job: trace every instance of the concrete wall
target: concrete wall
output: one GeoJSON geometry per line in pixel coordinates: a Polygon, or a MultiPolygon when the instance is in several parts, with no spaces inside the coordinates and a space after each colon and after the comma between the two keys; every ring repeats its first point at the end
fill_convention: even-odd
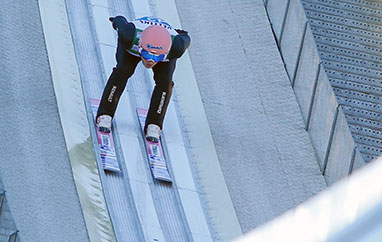
{"type": "Polygon", "coordinates": [[[286,69],[300,107],[306,127],[306,129],[309,133],[317,155],[321,171],[325,176],[327,183],[331,184],[341,178],[350,174],[353,170],[362,166],[365,162],[356,147],[348,125],[341,107],[338,103],[322,64],[319,55],[310,27],[300,0],[264,0],[267,11],[284,63],[286,69]]]}

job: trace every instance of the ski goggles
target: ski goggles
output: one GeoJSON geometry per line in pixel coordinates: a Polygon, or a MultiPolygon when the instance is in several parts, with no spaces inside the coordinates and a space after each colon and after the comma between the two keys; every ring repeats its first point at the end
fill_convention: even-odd
{"type": "Polygon", "coordinates": [[[145,50],[144,48],[140,47],[140,53],[143,58],[148,61],[160,62],[161,61],[164,59],[166,55],[165,54],[159,55],[152,54],[145,50]]]}

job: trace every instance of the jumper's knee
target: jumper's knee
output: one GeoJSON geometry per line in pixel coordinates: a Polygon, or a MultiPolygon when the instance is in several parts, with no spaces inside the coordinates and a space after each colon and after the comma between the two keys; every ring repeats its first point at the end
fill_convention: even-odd
{"type": "Polygon", "coordinates": [[[174,86],[174,82],[170,79],[163,79],[161,80],[155,81],[156,87],[161,90],[171,90],[173,87],[174,86]]]}
{"type": "Polygon", "coordinates": [[[126,68],[117,67],[113,68],[113,70],[112,75],[119,79],[123,79],[125,80],[132,76],[132,73],[133,75],[134,71],[127,70],[126,68]]]}

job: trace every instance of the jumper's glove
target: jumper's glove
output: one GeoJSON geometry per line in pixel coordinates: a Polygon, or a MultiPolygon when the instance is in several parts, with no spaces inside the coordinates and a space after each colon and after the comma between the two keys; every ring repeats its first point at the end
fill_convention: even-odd
{"type": "Polygon", "coordinates": [[[187,31],[180,29],[175,29],[175,31],[179,34],[188,34],[188,31],[187,31]]]}
{"type": "Polygon", "coordinates": [[[110,17],[109,20],[111,22],[114,29],[117,30],[116,26],[114,24],[114,20],[115,18],[114,17],[110,17]]]}
{"type": "Polygon", "coordinates": [[[115,17],[109,17],[109,21],[111,22],[114,29],[117,30],[120,28],[121,28],[125,25],[129,23],[128,22],[125,17],[121,16],[117,16],[115,17]]]}

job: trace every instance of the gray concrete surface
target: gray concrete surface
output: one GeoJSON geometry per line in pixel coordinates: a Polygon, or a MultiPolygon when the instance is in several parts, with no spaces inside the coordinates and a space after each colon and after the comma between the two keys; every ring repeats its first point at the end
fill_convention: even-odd
{"type": "Polygon", "coordinates": [[[183,28],[189,31],[192,41],[189,51],[211,129],[216,148],[223,171],[243,232],[247,231],[284,212],[300,203],[327,186],[321,174],[309,136],[305,131],[301,113],[282,62],[265,13],[263,1],[235,0],[201,2],[194,0],[176,0],[177,5],[183,28]]]}
{"type": "Polygon", "coordinates": [[[0,173],[11,211],[22,241],[88,241],[88,236],[73,180],[72,174],[57,108],[56,99],[54,94],[37,1],[1,1],[0,20],[0,51],[2,58],[0,73],[0,77],[3,89],[0,95],[0,108],[2,115],[0,126],[2,137],[0,169],[0,173]]]}

